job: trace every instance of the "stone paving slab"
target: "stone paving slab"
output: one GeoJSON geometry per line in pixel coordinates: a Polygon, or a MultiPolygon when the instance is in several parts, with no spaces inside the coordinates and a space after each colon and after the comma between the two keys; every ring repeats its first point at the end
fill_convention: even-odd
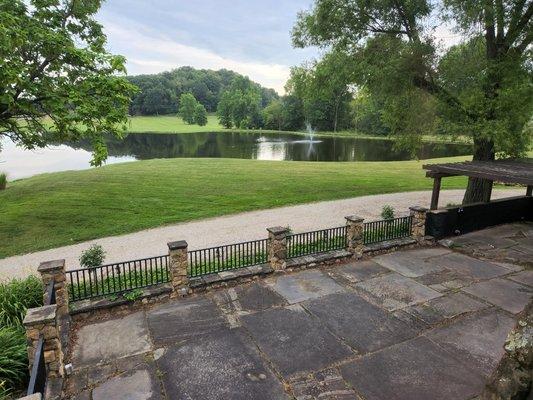
{"type": "Polygon", "coordinates": [[[152,370],[145,368],[130,371],[112,378],[98,386],[92,391],[92,400],[158,400],[162,399],[159,383],[157,381],[152,370]]]}
{"type": "MultiPolygon", "coordinates": [[[[430,254],[427,249],[424,256],[416,256],[416,251],[403,251],[382,255],[374,258],[374,261],[389,269],[394,271],[407,277],[413,278],[422,276],[431,273],[437,272],[443,269],[432,260],[426,260],[426,255],[430,254]]],[[[443,254],[439,251],[436,251],[436,255],[443,254]]]]}
{"type": "Polygon", "coordinates": [[[77,343],[80,345],[74,346],[73,355],[73,364],[76,369],[104,363],[120,358],[131,356],[145,352],[150,351],[152,346],[143,312],[137,312],[120,318],[84,326],[77,332],[77,343]]]}
{"type": "Polygon", "coordinates": [[[523,271],[518,273],[507,277],[507,279],[509,279],[515,282],[533,287],[533,271],[531,270],[525,270],[523,271]]]}
{"type": "Polygon", "coordinates": [[[423,285],[411,279],[397,273],[390,274],[375,278],[356,284],[355,287],[364,291],[370,294],[375,302],[386,309],[392,311],[423,302],[442,296],[442,294],[423,285]]]}
{"type": "Polygon", "coordinates": [[[255,282],[250,284],[239,286],[216,292],[214,295],[215,300],[220,306],[225,308],[229,312],[252,312],[265,310],[273,307],[287,305],[286,300],[276,292],[262,283],[255,282]]]}
{"type": "Polygon", "coordinates": [[[429,302],[408,308],[406,311],[416,316],[428,324],[436,324],[465,313],[476,311],[489,307],[489,305],[474,299],[462,293],[451,293],[442,297],[431,300],[429,302]]]}
{"type": "Polygon", "coordinates": [[[369,279],[390,272],[390,270],[371,260],[367,260],[361,261],[350,262],[344,265],[342,265],[330,272],[331,276],[337,277],[348,283],[355,283],[369,279]]]}
{"type": "Polygon", "coordinates": [[[404,341],[415,336],[418,332],[406,323],[397,319],[382,309],[369,303],[355,293],[337,293],[305,303],[304,307],[326,324],[333,333],[361,353],[369,352],[404,341]]]}
{"type": "Polygon", "coordinates": [[[470,315],[463,319],[456,321],[448,326],[437,328],[425,335],[453,354],[454,356],[486,376],[488,376],[493,372],[504,353],[503,346],[508,334],[515,324],[515,320],[502,312],[493,309],[470,315]]]}
{"type": "Polygon", "coordinates": [[[288,301],[288,303],[293,304],[338,292],[343,291],[344,288],[319,270],[308,270],[288,275],[284,275],[267,279],[266,283],[288,301]]]}
{"type": "Polygon", "coordinates": [[[329,369],[292,380],[290,384],[293,393],[297,400],[352,400],[357,399],[355,392],[349,388],[337,369],[329,369]]]}
{"type": "Polygon", "coordinates": [[[353,352],[325,329],[322,324],[312,317],[299,305],[273,309],[241,317],[244,324],[261,349],[274,364],[283,376],[288,377],[295,374],[323,369],[331,364],[352,356],[353,352]]]}
{"type": "Polygon", "coordinates": [[[492,280],[478,283],[462,289],[465,292],[485,300],[510,312],[516,314],[522,311],[533,296],[533,289],[515,282],[505,279],[494,279],[492,280]]]}
{"type": "Polygon", "coordinates": [[[451,253],[435,259],[435,263],[440,266],[447,269],[456,271],[460,274],[463,274],[476,280],[489,279],[505,275],[509,273],[509,270],[501,266],[485,261],[484,261],[458,253],[451,253]]]}
{"type": "Polygon", "coordinates": [[[156,361],[162,373],[162,380],[168,399],[207,400],[216,400],[221,399],[244,400],[254,399],[261,400],[280,400],[289,398],[284,394],[283,386],[268,368],[255,347],[239,329],[216,332],[201,336],[184,344],[172,346],[156,361]]]}
{"type": "Polygon", "coordinates": [[[187,299],[183,299],[160,305],[147,312],[147,321],[155,343],[159,344],[182,340],[227,328],[227,321],[223,316],[221,311],[211,299],[204,297],[197,296],[187,299]]]}
{"type": "Polygon", "coordinates": [[[481,375],[459,362],[447,352],[424,337],[419,337],[368,355],[340,367],[342,375],[365,400],[457,400],[468,399],[480,393],[485,383],[481,375]]]}

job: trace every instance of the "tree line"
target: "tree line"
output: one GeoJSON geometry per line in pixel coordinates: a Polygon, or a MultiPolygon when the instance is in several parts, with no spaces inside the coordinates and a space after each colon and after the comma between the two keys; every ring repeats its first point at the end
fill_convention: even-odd
{"type": "MultiPolygon", "coordinates": [[[[243,78],[240,74],[225,69],[217,70],[196,69],[191,67],[181,67],[176,69],[156,74],[128,76],[127,80],[139,89],[137,93],[133,95],[129,110],[130,115],[157,115],[174,114],[178,112],[181,94],[191,93],[198,102],[204,106],[207,112],[215,112],[223,92],[229,87],[236,78],[243,78]]],[[[279,95],[272,89],[265,88],[256,83],[250,83],[259,94],[261,107],[265,106],[279,95]]]]}

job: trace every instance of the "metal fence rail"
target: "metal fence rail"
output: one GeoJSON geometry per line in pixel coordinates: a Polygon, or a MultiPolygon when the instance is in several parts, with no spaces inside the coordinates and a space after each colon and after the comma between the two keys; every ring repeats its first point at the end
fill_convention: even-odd
{"type": "Polygon", "coordinates": [[[371,244],[394,239],[404,238],[411,235],[411,227],[412,219],[411,215],[406,217],[402,217],[385,220],[375,221],[364,223],[364,244],[371,244]]]}
{"type": "Polygon", "coordinates": [[[320,230],[289,235],[287,238],[287,258],[293,258],[301,256],[326,252],[346,248],[346,226],[340,226],[342,227],[337,227],[320,230]]]}
{"type": "Polygon", "coordinates": [[[74,301],[110,295],[116,295],[133,290],[168,282],[170,281],[169,264],[169,256],[167,255],[153,257],[104,265],[95,268],[67,271],[67,277],[70,300],[74,301]]]}
{"type": "Polygon", "coordinates": [[[268,256],[268,239],[256,240],[209,248],[190,251],[188,252],[189,262],[189,277],[196,277],[213,273],[266,263],[268,256]]]}
{"type": "MultiPolygon", "coordinates": [[[[30,377],[27,389],[27,395],[29,396],[38,393],[44,394],[47,377],[44,355],[44,336],[40,335],[35,349],[34,358],[34,363],[32,366],[30,373],[30,377]]],[[[53,278],[46,287],[44,295],[44,305],[48,306],[56,303],[55,284],[53,278]]]]}

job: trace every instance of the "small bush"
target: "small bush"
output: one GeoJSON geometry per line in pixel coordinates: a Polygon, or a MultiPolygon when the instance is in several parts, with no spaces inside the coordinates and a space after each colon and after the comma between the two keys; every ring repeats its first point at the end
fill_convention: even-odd
{"type": "Polygon", "coordinates": [[[28,308],[43,306],[43,288],[41,280],[33,276],[22,280],[16,279],[9,282],[0,284],[0,399],[6,399],[20,391],[26,383],[28,378],[28,364],[25,333],[22,322],[28,308]]]}
{"type": "Polygon", "coordinates": [[[82,267],[85,268],[92,269],[102,265],[105,259],[105,252],[101,245],[94,244],[88,249],[83,252],[82,253],[79,260],[82,267]]]}
{"type": "Polygon", "coordinates": [[[388,205],[384,205],[382,209],[381,216],[384,220],[393,219],[395,216],[394,208],[392,206],[388,205]]]}
{"type": "Polygon", "coordinates": [[[23,280],[15,279],[7,283],[0,283],[0,328],[5,327],[12,327],[17,328],[21,327],[27,309],[42,306],[43,302],[43,288],[42,281],[33,275],[23,280]]]}
{"type": "Polygon", "coordinates": [[[7,185],[7,175],[4,173],[0,173],[0,190],[2,190],[6,189],[7,185]]]}
{"type": "Polygon", "coordinates": [[[27,356],[25,332],[23,328],[1,327],[0,330],[0,398],[6,398],[15,391],[22,389],[28,379],[28,360],[27,356]]]}

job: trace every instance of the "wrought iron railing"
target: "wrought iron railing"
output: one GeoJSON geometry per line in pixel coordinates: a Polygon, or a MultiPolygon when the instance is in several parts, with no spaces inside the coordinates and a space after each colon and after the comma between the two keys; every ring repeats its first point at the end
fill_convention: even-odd
{"type": "Polygon", "coordinates": [[[267,253],[268,239],[257,240],[190,251],[188,253],[189,269],[188,274],[192,277],[196,277],[209,274],[251,266],[266,263],[268,257],[267,253]]]}
{"type": "Polygon", "coordinates": [[[168,282],[170,281],[169,264],[169,256],[167,255],[153,257],[104,265],[94,268],[79,269],[66,272],[68,284],[70,300],[74,301],[110,295],[117,295],[134,290],[168,282]]]}
{"type": "Polygon", "coordinates": [[[292,258],[342,249],[346,248],[346,226],[339,227],[325,229],[288,235],[287,240],[287,258],[292,258]]]}
{"type": "MultiPolygon", "coordinates": [[[[44,394],[47,379],[44,355],[44,336],[40,335],[34,354],[34,361],[30,373],[30,378],[27,390],[27,395],[29,396],[38,393],[44,394]]],[[[55,288],[55,284],[54,280],[51,280],[45,290],[45,297],[44,305],[48,306],[56,303],[55,288]]]]}
{"type": "Polygon", "coordinates": [[[364,223],[364,244],[371,244],[394,239],[404,238],[411,235],[411,229],[412,219],[411,215],[406,217],[402,217],[384,220],[375,221],[364,223]]]}

